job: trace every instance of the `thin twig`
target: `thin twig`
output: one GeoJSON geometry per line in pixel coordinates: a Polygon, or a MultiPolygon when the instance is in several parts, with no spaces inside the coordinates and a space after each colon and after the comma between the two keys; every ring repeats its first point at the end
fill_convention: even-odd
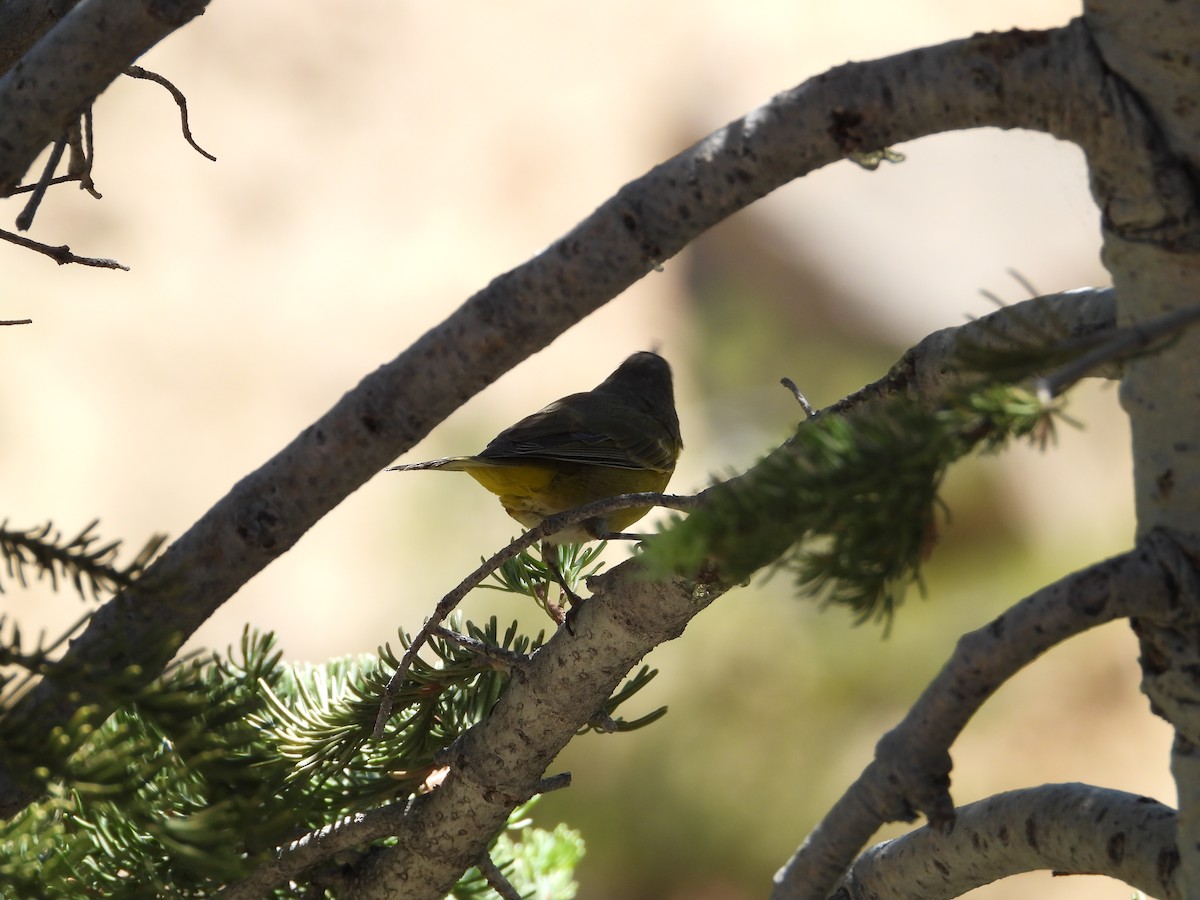
{"type": "Polygon", "coordinates": [[[433,633],[462,647],[490,661],[493,668],[506,672],[510,672],[528,660],[528,656],[498,647],[440,626],[433,629],[433,633]]]}
{"type": "Polygon", "coordinates": [[[522,894],[515,889],[489,855],[485,852],[476,865],[478,869],[489,885],[502,900],[522,900],[522,894]]]}
{"type": "Polygon", "coordinates": [[[25,231],[29,229],[47,189],[62,158],[66,145],[66,137],[62,136],[54,144],[42,174],[34,188],[26,205],[15,220],[18,230],[25,231]]]}
{"type": "Polygon", "coordinates": [[[658,494],[651,491],[607,498],[548,517],[537,526],[529,530],[484,562],[438,602],[433,613],[418,632],[413,636],[383,694],[373,734],[376,739],[381,737],[391,712],[394,699],[419,650],[423,647],[430,637],[469,592],[504,563],[545,538],[568,527],[593,518],[602,517],[616,510],[642,506],[658,506],[680,510],[692,509],[698,501],[696,497],[658,494]]]}
{"type": "Polygon", "coordinates": [[[139,79],[148,80],[160,85],[170,92],[180,111],[182,132],[185,139],[193,149],[206,158],[215,162],[217,158],[200,147],[192,136],[189,125],[187,103],[185,95],[165,77],[137,66],[129,66],[124,73],[130,77],[139,79]]]}
{"type": "Polygon", "coordinates": [[[815,409],[799,389],[795,382],[787,376],[781,378],[780,383],[791,392],[806,414],[806,417],[811,418],[817,414],[815,409]]]}
{"type": "Polygon", "coordinates": [[[111,259],[83,257],[73,253],[68,245],[53,246],[41,243],[7,231],[0,229],[0,238],[28,249],[36,251],[48,256],[60,265],[73,263],[88,266],[129,271],[129,267],[111,259]]]}
{"type": "MultiPolygon", "coordinates": [[[[18,185],[12,189],[11,194],[14,195],[33,192],[39,188],[41,182],[18,185]]],[[[77,179],[71,175],[59,175],[49,180],[46,185],[51,186],[71,182],[77,179]]]]}
{"type": "Polygon", "coordinates": [[[33,319],[28,319],[10,320],[0,320],[0,326],[32,324],[33,319]]]}
{"type": "Polygon", "coordinates": [[[1025,275],[1015,268],[1010,267],[1006,269],[1007,274],[1015,280],[1027,293],[1029,298],[1034,298],[1038,296],[1039,292],[1029,279],[1025,275]]]}
{"type": "Polygon", "coordinates": [[[102,195],[95,187],[92,177],[93,165],[93,108],[89,106],[77,122],[69,129],[69,142],[70,152],[68,166],[68,178],[78,180],[80,184],[80,189],[89,192],[95,199],[101,199],[102,195]]]}
{"type": "Polygon", "coordinates": [[[564,772],[556,775],[547,777],[540,780],[536,786],[535,790],[535,794],[544,794],[570,787],[572,780],[572,776],[570,772],[564,772]]]}

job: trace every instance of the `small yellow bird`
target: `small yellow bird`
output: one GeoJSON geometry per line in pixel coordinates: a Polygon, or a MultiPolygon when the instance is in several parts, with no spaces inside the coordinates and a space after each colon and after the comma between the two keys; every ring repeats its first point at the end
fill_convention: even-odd
{"type": "MultiPolygon", "coordinates": [[[[536,527],[546,517],[590,502],[627,493],[664,490],[672,475],[682,444],[669,364],[654,352],[636,352],[593,390],[563,397],[501,432],[478,455],[453,457],[393,467],[389,471],[440,470],[466,472],[496,496],[511,517],[527,528],[536,527]]],[[[605,518],[593,519],[549,536],[547,544],[581,543],[614,536],[649,512],[648,506],[616,511],[605,518]]]]}

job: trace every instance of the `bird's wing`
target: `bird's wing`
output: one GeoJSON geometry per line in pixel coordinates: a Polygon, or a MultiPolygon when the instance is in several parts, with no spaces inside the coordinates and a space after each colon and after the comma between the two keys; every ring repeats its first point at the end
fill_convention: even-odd
{"type": "Polygon", "coordinates": [[[500,433],[479,455],[479,459],[519,461],[540,459],[581,464],[669,472],[673,470],[676,454],[670,437],[661,426],[650,417],[636,410],[622,410],[619,422],[601,422],[602,428],[594,427],[596,415],[587,416],[592,427],[585,427],[579,406],[584,394],[576,394],[551,404],[500,433]]]}

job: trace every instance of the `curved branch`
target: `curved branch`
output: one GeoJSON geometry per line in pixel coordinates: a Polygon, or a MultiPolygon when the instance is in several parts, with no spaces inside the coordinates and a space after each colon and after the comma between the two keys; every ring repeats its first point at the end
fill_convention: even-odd
{"type": "Polygon", "coordinates": [[[186,142],[198,153],[209,160],[215,162],[218,158],[202,148],[195,140],[190,129],[188,107],[186,95],[170,81],[160,74],[145,69],[139,66],[130,66],[125,70],[125,74],[132,78],[147,80],[157,84],[166,89],[176,103],[181,115],[181,129],[186,142]]]}
{"type": "MultiPolygon", "coordinates": [[[[127,669],[151,680],[183,641],[244,583],[292,546],[319,519],[478,391],[671,257],[703,231],[790,180],[853,153],[946,130],[984,125],[1037,125],[1023,105],[1069,96],[1070,58],[1089,49],[1080,28],[1067,27],[1032,36],[1022,32],[981,36],[871,62],[843,66],[778,96],[627,185],[571,231],[528,262],[499,277],[392,362],[374,371],[265,465],[242,480],[168,549],[137,583],[101,609],[71,646],[63,663],[74,671],[127,669]]],[[[86,703],[101,702],[76,680],[67,687],[48,678],[8,717],[34,745],[86,703]]],[[[34,797],[18,771],[0,767],[0,816],[14,813],[34,797]]],[[[0,81],[0,118],[27,116],[31,95],[16,88],[12,72],[0,81]]],[[[27,59],[48,66],[50,45],[74,33],[65,19],[27,59]]],[[[7,178],[33,145],[27,137],[16,142],[22,149],[0,167],[7,178]]],[[[106,8],[112,0],[90,0],[74,12],[106,8]]],[[[126,1],[123,16],[146,7],[126,1]]],[[[116,73],[130,60],[110,61],[116,73]]],[[[149,36],[143,22],[131,32],[149,36]]],[[[1047,112],[1038,121],[1063,120],[1047,112]]]]}
{"type": "Polygon", "coordinates": [[[37,41],[0,80],[0,115],[5,139],[0,142],[0,196],[8,196],[44,147],[64,134],[68,124],[133,61],[166,36],[203,12],[209,0],[89,0],[78,4],[37,41]]]}
{"type": "Polygon", "coordinates": [[[1163,613],[1173,604],[1171,572],[1177,568],[1179,551],[1171,536],[1153,531],[1135,549],[1072,574],[1026,597],[994,621],[960,639],[950,659],[897,726],[880,740],[873,760],[775,877],[773,900],[822,900],[876,830],[889,821],[910,821],[921,811],[935,828],[952,825],[955,813],[949,793],[950,747],[975,712],[1009,678],[1053,646],[1088,629],[1120,618],[1163,613]]]}
{"type": "Polygon", "coordinates": [[[1179,857],[1175,842],[1176,811],[1148,797],[1076,783],[1046,785],[1003,793],[956,809],[954,828],[948,832],[926,826],[897,839],[874,846],[859,857],[831,900],[950,900],[980,886],[1022,872],[1049,868],[1055,875],[1098,874],[1117,879],[1162,900],[1179,900],[1183,895],[1176,882],[1179,857]]]}

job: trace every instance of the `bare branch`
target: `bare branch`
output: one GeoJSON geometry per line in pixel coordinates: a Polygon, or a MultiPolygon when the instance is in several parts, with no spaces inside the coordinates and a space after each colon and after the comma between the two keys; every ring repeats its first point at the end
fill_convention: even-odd
{"type": "Polygon", "coordinates": [[[189,126],[187,102],[185,95],[171,82],[163,76],[138,66],[131,66],[126,69],[124,74],[133,78],[149,80],[166,88],[175,101],[180,111],[182,132],[188,144],[201,155],[210,160],[215,162],[217,158],[200,147],[193,137],[189,126]]]}
{"type": "Polygon", "coordinates": [[[78,256],[71,251],[68,245],[53,246],[44,244],[4,230],[0,230],[0,239],[44,254],[48,256],[60,265],[72,263],[81,265],[129,271],[128,267],[112,259],[96,258],[78,256]]]}
{"type": "Polygon", "coordinates": [[[17,230],[26,231],[30,227],[47,189],[62,158],[66,145],[66,137],[56,141],[46,163],[41,176],[33,187],[30,198],[16,219],[17,230]]]}
{"type": "Polygon", "coordinates": [[[921,811],[935,828],[946,828],[954,822],[954,807],[949,795],[950,747],[975,712],[1009,678],[1053,646],[1081,632],[1116,619],[1165,612],[1173,601],[1171,572],[1178,570],[1179,547],[1169,535],[1153,531],[1133,550],[1069,575],[1025,598],[994,621],[960,639],[950,659],[899,724],[879,741],[875,757],[776,876],[772,900],[822,900],[876,830],[888,821],[910,821],[921,811]]]}
{"type": "Polygon", "coordinates": [[[515,889],[489,855],[486,852],[476,864],[479,870],[489,885],[502,900],[522,900],[522,894],[515,889]]]}
{"type": "Polygon", "coordinates": [[[863,852],[834,895],[839,900],[949,900],[976,888],[1012,874],[1050,868],[1055,875],[1098,874],[1115,878],[1162,900],[1179,900],[1183,897],[1176,880],[1179,856],[1175,840],[1176,812],[1167,806],[1143,796],[1076,783],[1048,785],[1003,793],[955,810],[956,826],[948,832],[927,826],[863,852]]]}
{"type": "Polygon", "coordinates": [[[816,411],[793,380],[789,377],[784,376],[780,381],[781,385],[785,387],[795,398],[807,417],[811,418],[816,415],[816,411]]]}
{"type": "Polygon", "coordinates": [[[17,320],[0,320],[0,326],[15,325],[32,324],[32,319],[21,319],[17,320]]]}
{"type": "Polygon", "coordinates": [[[67,178],[79,181],[81,189],[87,191],[93,198],[102,199],[102,194],[96,189],[92,176],[94,157],[94,136],[93,125],[94,121],[93,108],[89,106],[84,112],[79,121],[72,126],[68,135],[70,152],[67,178]]]}

